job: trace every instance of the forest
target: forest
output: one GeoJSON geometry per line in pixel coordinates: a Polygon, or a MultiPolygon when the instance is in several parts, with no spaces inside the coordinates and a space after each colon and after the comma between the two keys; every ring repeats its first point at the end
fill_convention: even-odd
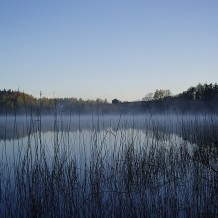
{"type": "Polygon", "coordinates": [[[154,93],[149,93],[145,95],[145,97],[140,100],[132,102],[122,102],[118,100],[111,103],[108,102],[107,99],[103,100],[99,98],[95,100],[86,100],[74,98],[50,98],[42,97],[36,98],[24,92],[10,90],[0,90],[0,114],[17,114],[32,113],[37,114],[41,113],[46,114],[50,114],[55,112],[59,112],[67,114],[101,113],[107,114],[114,113],[158,113],[169,112],[182,113],[211,112],[216,113],[218,108],[218,87],[217,83],[213,84],[199,84],[197,86],[188,88],[187,90],[177,95],[173,95],[170,90],[157,89],[154,93]]]}

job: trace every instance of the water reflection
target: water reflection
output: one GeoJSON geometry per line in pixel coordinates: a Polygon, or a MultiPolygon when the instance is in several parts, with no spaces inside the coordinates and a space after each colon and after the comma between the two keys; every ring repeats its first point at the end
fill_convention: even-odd
{"type": "Polygon", "coordinates": [[[43,133],[44,132],[53,131],[70,132],[86,130],[95,131],[100,131],[110,129],[116,132],[120,129],[126,129],[130,128],[137,129],[144,131],[150,130],[157,134],[156,137],[160,137],[169,134],[176,134],[191,143],[200,145],[205,144],[214,145],[218,145],[217,133],[218,135],[218,117],[211,115],[184,116],[168,115],[165,116],[161,115],[152,116],[148,115],[140,116],[129,116],[124,115],[120,116],[112,115],[114,116],[90,116],[60,116],[56,117],[52,116],[44,116],[40,117],[34,116],[21,116],[15,117],[11,116],[7,117],[0,117],[0,140],[9,140],[22,138],[37,132],[43,133]]]}
{"type": "Polygon", "coordinates": [[[218,154],[216,141],[218,134],[217,121],[216,117],[162,116],[138,116],[134,117],[124,116],[93,116],[71,117],[61,116],[57,117],[22,117],[2,119],[1,130],[2,140],[0,140],[0,179],[0,217],[7,217],[19,216],[24,217],[40,216],[65,217],[84,217],[101,216],[128,217],[132,216],[139,217],[151,216],[156,217],[196,217],[205,215],[214,217],[218,214],[217,204],[218,154]]]}

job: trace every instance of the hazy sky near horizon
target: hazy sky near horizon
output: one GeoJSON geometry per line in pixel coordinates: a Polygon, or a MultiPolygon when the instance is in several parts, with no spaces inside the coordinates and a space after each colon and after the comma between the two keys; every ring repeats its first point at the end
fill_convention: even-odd
{"type": "Polygon", "coordinates": [[[200,83],[213,83],[218,82],[218,0],[212,0],[116,0],[21,0],[17,1],[11,0],[0,0],[0,89],[20,90],[38,97],[41,90],[43,96],[50,97],[74,97],[86,99],[107,98],[109,101],[114,98],[131,101],[141,99],[146,93],[153,92],[157,89],[169,89],[176,94],[200,83]]]}

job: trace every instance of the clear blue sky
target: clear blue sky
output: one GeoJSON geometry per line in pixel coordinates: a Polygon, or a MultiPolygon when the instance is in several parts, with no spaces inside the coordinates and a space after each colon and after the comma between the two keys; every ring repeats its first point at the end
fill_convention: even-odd
{"type": "Polygon", "coordinates": [[[0,89],[10,89],[24,91],[38,97],[40,92],[46,97],[74,97],[86,99],[107,98],[109,101],[114,98],[131,101],[141,99],[146,93],[155,91],[155,89],[169,89],[175,94],[201,82],[213,83],[218,82],[218,0],[146,0],[142,1],[134,0],[45,0],[0,0],[0,89]]]}

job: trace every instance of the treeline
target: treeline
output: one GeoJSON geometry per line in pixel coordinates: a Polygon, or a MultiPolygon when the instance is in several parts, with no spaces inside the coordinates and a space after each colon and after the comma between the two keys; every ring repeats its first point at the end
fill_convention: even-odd
{"type": "Polygon", "coordinates": [[[106,99],[104,100],[99,98],[95,100],[86,100],[74,98],[48,98],[44,97],[36,98],[31,95],[17,91],[7,90],[0,91],[0,113],[3,114],[7,113],[12,114],[16,113],[17,114],[29,113],[38,114],[42,113],[45,114],[49,114],[58,112],[69,113],[89,113],[103,111],[107,112],[107,107],[109,104],[106,99]]]}
{"type": "Polygon", "coordinates": [[[181,98],[185,100],[199,101],[208,102],[214,102],[214,103],[218,101],[218,87],[217,83],[213,84],[203,84],[205,85],[199,84],[195,87],[191,87],[186,91],[178,95],[178,98],[181,98]]]}
{"type": "Polygon", "coordinates": [[[157,113],[170,112],[183,113],[196,113],[209,112],[218,113],[218,85],[216,84],[199,84],[195,87],[191,87],[185,91],[177,95],[172,95],[171,91],[158,89],[153,93],[148,93],[141,101],[133,102],[121,102],[117,100],[115,104],[108,103],[106,99],[86,100],[74,98],[46,98],[44,97],[36,98],[31,95],[17,91],[7,90],[0,91],[0,114],[22,114],[27,113],[42,114],[48,114],[60,112],[66,114],[73,113],[77,114],[82,113],[106,114],[111,113],[157,113]]]}
{"type": "Polygon", "coordinates": [[[200,84],[200,82],[197,86],[188,88],[187,90],[177,95],[173,96],[169,90],[157,90],[153,95],[150,92],[148,96],[151,99],[142,101],[142,110],[147,112],[151,111],[159,112],[157,113],[168,111],[173,111],[181,113],[198,113],[207,112],[218,113],[218,87],[217,83],[213,84],[200,84]]]}

